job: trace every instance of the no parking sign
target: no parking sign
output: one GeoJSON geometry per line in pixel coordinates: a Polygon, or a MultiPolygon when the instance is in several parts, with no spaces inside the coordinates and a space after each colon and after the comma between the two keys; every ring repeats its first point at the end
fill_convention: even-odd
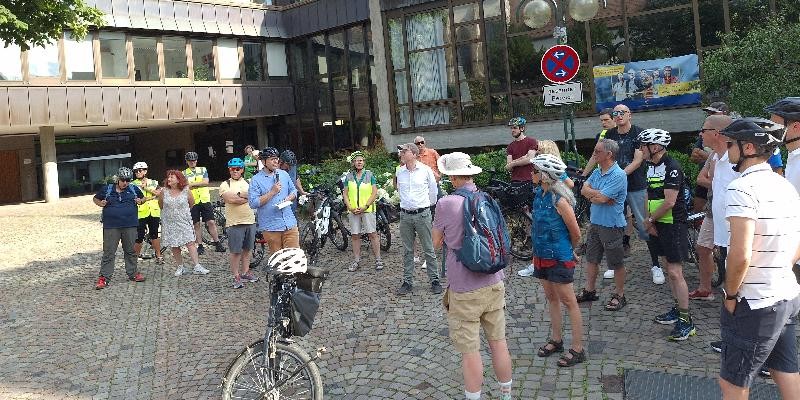
{"type": "Polygon", "coordinates": [[[571,47],[567,45],[555,45],[548,49],[544,54],[541,60],[541,70],[546,79],[554,83],[564,83],[569,81],[575,77],[580,67],[580,60],[576,51],[571,47]]]}

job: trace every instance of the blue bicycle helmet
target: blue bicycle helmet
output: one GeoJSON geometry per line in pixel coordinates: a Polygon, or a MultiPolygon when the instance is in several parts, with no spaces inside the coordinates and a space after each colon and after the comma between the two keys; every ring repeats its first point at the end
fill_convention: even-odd
{"type": "Polygon", "coordinates": [[[526,124],[526,120],[524,117],[520,116],[519,117],[515,117],[510,119],[508,122],[508,126],[513,126],[524,127],[526,124]]]}
{"type": "Polygon", "coordinates": [[[245,167],[244,161],[240,158],[233,158],[228,162],[227,166],[230,168],[234,167],[243,168],[245,167]]]}

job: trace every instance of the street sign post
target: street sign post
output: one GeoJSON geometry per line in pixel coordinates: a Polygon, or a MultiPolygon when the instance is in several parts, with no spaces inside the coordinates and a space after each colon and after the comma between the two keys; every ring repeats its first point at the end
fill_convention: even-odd
{"type": "Polygon", "coordinates": [[[561,105],[579,103],[583,101],[583,94],[581,82],[570,82],[568,83],[543,86],[543,91],[544,105],[547,106],[561,105]]]}
{"type": "Polygon", "coordinates": [[[578,73],[580,66],[580,59],[576,51],[571,47],[567,45],[556,45],[549,48],[542,57],[540,65],[543,75],[550,81],[554,83],[565,83],[573,79],[578,73]]]}

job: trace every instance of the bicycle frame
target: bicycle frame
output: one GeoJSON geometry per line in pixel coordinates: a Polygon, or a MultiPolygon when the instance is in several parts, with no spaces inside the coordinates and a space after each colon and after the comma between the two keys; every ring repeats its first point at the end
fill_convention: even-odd
{"type": "Polygon", "coordinates": [[[322,192],[317,194],[317,195],[321,200],[315,211],[314,216],[315,230],[317,237],[321,240],[328,232],[330,224],[331,212],[332,208],[331,204],[330,197],[327,193],[322,192]]]}
{"type": "MultiPolygon", "coordinates": [[[[263,353],[264,357],[263,364],[271,371],[270,378],[274,387],[286,380],[279,380],[279,370],[276,365],[276,342],[280,339],[286,339],[291,337],[291,332],[289,329],[289,318],[284,314],[288,308],[289,296],[295,285],[293,278],[289,276],[275,276],[270,279],[270,305],[266,332],[264,338],[264,349],[263,353]]],[[[292,378],[303,369],[301,367],[291,375],[292,378]]]]}

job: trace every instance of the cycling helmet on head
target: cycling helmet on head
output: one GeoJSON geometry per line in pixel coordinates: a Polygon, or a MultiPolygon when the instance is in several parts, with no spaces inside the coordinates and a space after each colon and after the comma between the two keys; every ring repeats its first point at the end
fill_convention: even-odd
{"type": "Polygon", "coordinates": [[[296,165],[297,163],[297,159],[295,153],[292,151],[287,149],[282,152],[279,157],[280,161],[284,162],[290,165],[296,165]]]}
{"type": "Polygon", "coordinates": [[[651,128],[643,131],[639,134],[638,139],[642,144],[658,144],[666,147],[670,144],[671,140],[670,133],[664,130],[656,128],[651,128]]]}
{"type": "Polygon", "coordinates": [[[190,151],[191,152],[187,152],[185,156],[185,160],[190,161],[197,161],[198,159],[198,153],[190,151]]]}
{"type": "Polygon", "coordinates": [[[552,179],[557,180],[563,175],[567,168],[565,164],[558,156],[551,154],[539,154],[532,159],[531,162],[537,170],[548,173],[548,174],[552,179]]]}
{"type": "Polygon", "coordinates": [[[244,161],[240,158],[232,158],[227,164],[228,167],[231,168],[233,167],[244,168],[244,161]]]}
{"type": "Polygon", "coordinates": [[[361,151],[358,150],[353,152],[347,157],[347,161],[350,163],[352,163],[355,158],[358,157],[366,158],[364,153],[361,151]]]}
{"type": "Polygon", "coordinates": [[[510,119],[508,122],[508,126],[513,126],[524,127],[526,124],[526,120],[524,117],[520,116],[519,117],[515,117],[510,119]]]}
{"type": "Polygon", "coordinates": [[[800,121],[800,97],[786,97],[764,108],[764,111],[768,113],[777,115],[788,121],[800,121]]]}
{"type": "Polygon", "coordinates": [[[120,167],[117,173],[117,176],[118,180],[132,180],[133,178],[133,172],[130,168],[124,167],[120,167]]]}
{"type": "Polygon", "coordinates": [[[778,145],[783,142],[785,129],[783,125],[774,122],[763,118],[753,117],[745,117],[747,118],[736,119],[727,127],[720,131],[721,134],[735,140],[767,146],[772,145],[778,145]]]}
{"type": "Polygon", "coordinates": [[[259,154],[260,159],[264,160],[272,158],[278,158],[279,156],[279,152],[276,148],[272,147],[265,147],[259,154]]]}
{"type": "Polygon", "coordinates": [[[274,253],[268,260],[268,267],[276,273],[283,274],[303,273],[307,271],[308,262],[305,254],[303,250],[299,248],[284,248],[274,253]]]}
{"type": "Polygon", "coordinates": [[[144,162],[138,162],[133,165],[133,170],[135,170],[148,169],[148,165],[144,162]]]}

